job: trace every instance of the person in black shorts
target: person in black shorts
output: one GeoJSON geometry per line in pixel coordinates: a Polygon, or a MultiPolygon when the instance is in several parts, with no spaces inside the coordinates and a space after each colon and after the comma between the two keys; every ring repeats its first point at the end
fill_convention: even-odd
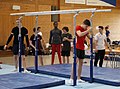
{"type": "MultiPolygon", "coordinates": [[[[92,35],[93,34],[91,28],[92,28],[91,25],[90,20],[86,19],[86,21],[85,19],[81,25],[77,25],[76,28],[76,55],[74,54],[77,58],[76,60],[77,66],[77,83],[81,83],[86,82],[82,80],[81,77],[82,70],[83,62],[85,55],[85,48],[84,43],[87,36],[89,40],[90,38],[89,31],[92,35]]],[[[74,63],[72,64],[71,73],[70,80],[68,82],[69,85],[73,85],[74,79],[73,81],[74,77],[74,63]]]]}
{"type": "MultiPolygon", "coordinates": [[[[17,18],[16,22],[17,26],[13,28],[9,37],[5,46],[4,47],[5,50],[12,39],[14,35],[13,45],[13,49],[12,49],[14,57],[13,55],[13,57],[15,60],[15,70],[13,71],[17,71],[18,67],[18,61],[19,47],[19,39],[18,41],[19,36],[18,38],[19,32],[19,21],[17,18]]],[[[26,38],[27,47],[29,47],[29,41],[28,34],[28,30],[24,27],[21,25],[21,46],[22,44],[21,49],[21,53],[23,61],[21,62],[23,62],[24,72],[26,73],[30,72],[26,70],[26,66],[25,55],[25,49],[24,38],[26,38]]]]}
{"type": "MultiPolygon", "coordinates": [[[[44,51],[42,43],[42,36],[38,34],[38,53],[40,61],[40,63],[43,67],[43,59],[42,55],[44,51]]],[[[35,44],[35,33],[36,29],[34,27],[33,31],[34,33],[30,38],[30,44],[32,48],[32,52],[35,57],[35,47],[36,49],[35,44]]],[[[40,27],[38,27],[37,30],[39,32],[40,27]]]]}
{"type": "Polygon", "coordinates": [[[69,33],[67,32],[69,31],[68,27],[63,27],[62,31],[63,30],[62,38],[63,48],[62,46],[62,51],[63,63],[65,63],[65,57],[67,57],[67,63],[69,63],[69,58],[71,49],[72,35],[69,33]]]}

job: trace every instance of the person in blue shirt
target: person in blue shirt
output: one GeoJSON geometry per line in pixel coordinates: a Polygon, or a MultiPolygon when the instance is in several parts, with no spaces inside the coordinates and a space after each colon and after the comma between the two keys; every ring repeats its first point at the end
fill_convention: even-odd
{"type": "Polygon", "coordinates": [[[108,43],[111,44],[111,41],[109,37],[110,37],[109,25],[108,24],[105,28],[107,40],[108,43]]]}

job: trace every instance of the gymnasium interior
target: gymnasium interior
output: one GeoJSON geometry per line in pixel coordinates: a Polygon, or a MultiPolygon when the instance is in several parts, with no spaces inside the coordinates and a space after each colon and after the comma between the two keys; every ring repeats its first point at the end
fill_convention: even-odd
{"type": "MultiPolygon", "coordinates": [[[[73,89],[120,89],[120,25],[120,0],[0,0],[0,89],[68,89],[66,88],[73,89]],[[35,41],[35,53],[33,53],[32,48],[27,46],[25,37],[23,41],[25,44],[24,48],[25,52],[25,57],[26,65],[22,59],[21,52],[21,44],[19,39],[19,44],[17,57],[18,63],[17,71],[14,71],[16,63],[15,63],[13,50],[13,46],[14,37],[10,40],[9,44],[7,44],[8,39],[12,33],[18,19],[18,31],[19,29],[18,39],[21,35],[20,31],[21,29],[21,24],[27,29],[28,33],[27,32],[29,42],[33,33],[37,38],[37,27],[40,27],[41,36],[42,38],[41,42],[44,49],[42,56],[43,64],[41,64],[40,58],[37,54],[37,41],[35,41]],[[65,61],[64,63],[61,55],[61,64],[58,56],[56,51],[55,53],[54,64],[51,63],[52,59],[52,51],[53,49],[50,43],[50,33],[53,28],[54,30],[54,23],[56,22],[58,23],[58,27],[63,34],[63,27],[69,27],[69,32],[72,36],[71,47],[69,59],[69,63],[65,61]],[[85,49],[85,57],[83,61],[81,79],[86,82],[81,83],[77,83],[76,76],[77,78],[77,73],[76,54],[75,49],[76,42],[74,42],[76,37],[76,26],[81,25],[85,19],[90,20],[92,33],[90,33],[90,40],[86,37],[85,42],[86,40],[85,49]],[[96,49],[94,36],[99,32],[98,27],[103,26],[103,33],[106,34],[105,28],[108,27],[109,33],[109,38],[110,40],[109,47],[105,46],[105,53],[103,61],[102,67],[97,66],[97,67],[94,66],[95,56],[95,47],[96,49]],[[73,85],[68,84],[71,74],[71,69],[73,64],[74,66],[74,70],[73,75],[74,73],[73,85]],[[29,72],[24,73],[24,65],[29,72]],[[33,29],[36,29],[34,34],[33,29]],[[6,43],[7,45],[5,50],[6,43]],[[111,50],[108,49],[111,48],[111,50]]],[[[61,51],[64,44],[60,43],[61,47],[61,51]]]]}

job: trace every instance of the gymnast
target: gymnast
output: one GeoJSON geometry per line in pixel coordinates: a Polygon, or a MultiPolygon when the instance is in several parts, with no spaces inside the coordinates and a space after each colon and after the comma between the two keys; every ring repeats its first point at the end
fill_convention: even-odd
{"type": "MultiPolygon", "coordinates": [[[[18,38],[19,34],[19,21],[17,18],[16,23],[17,26],[13,28],[9,37],[5,46],[4,47],[5,51],[6,49],[8,46],[8,45],[12,39],[14,35],[13,46],[13,50],[12,48],[13,53],[13,57],[15,61],[15,68],[14,72],[17,72],[18,70],[18,61],[19,47],[19,42],[18,38]]],[[[23,27],[21,23],[21,53],[23,61],[24,73],[30,73],[30,71],[27,71],[26,67],[25,54],[25,50],[24,37],[26,38],[27,47],[29,47],[29,41],[28,34],[28,30],[24,27],[23,27]]]]}
{"type": "MultiPolygon", "coordinates": [[[[77,79],[77,83],[82,83],[86,81],[81,80],[81,74],[82,70],[83,60],[85,55],[85,51],[84,48],[85,50],[84,43],[85,39],[87,36],[90,40],[90,37],[89,32],[92,32],[91,25],[90,21],[87,19],[85,20],[84,20],[82,24],[79,26],[80,25],[76,26],[76,37],[77,35],[76,40],[76,51],[77,55],[75,56],[77,56],[78,68],[77,66],[78,70],[77,71],[78,75],[77,79]]],[[[71,75],[70,79],[68,83],[71,84],[73,84],[73,64],[72,67],[71,75]]]]}
{"type": "Polygon", "coordinates": [[[59,63],[62,64],[61,55],[61,50],[62,36],[62,32],[59,28],[58,30],[58,22],[55,21],[53,24],[54,25],[54,29],[50,31],[50,34],[49,43],[52,47],[52,62],[51,63],[53,66],[54,62],[55,52],[57,52],[59,60],[59,63]]]}
{"type": "MultiPolygon", "coordinates": [[[[38,38],[37,36],[38,42],[38,52],[40,63],[43,67],[43,57],[42,56],[44,52],[44,48],[42,42],[42,36],[38,34],[40,27],[38,27],[37,30],[38,38]]],[[[30,45],[32,48],[32,52],[35,57],[35,48],[36,50],[35,43],[35,33],[36,29],[34,27],[33,31],[34,33],[33,34],[30,38],[30,45]]]]}
{"type": "Polygon", "coordinates": [[[67,27],[63,27],[62,30],[63,32],[62,37],[62,41],[63,47],[62,45],[62,50],[61,54],[63,58],[63,63],[65,63],[65,57],[67,57],[67,63],[69,63],[69,59],[71,48],[71,43],[73,40],[72,41],[72,36],[69,32],[68,34],[69,28],[67,27]]]}
{"type": "Polygon", "coordinates": [[[103,61],[105,54],[105,44],[109,49],[111,53],[112,50],[106,39],[106,37],[104,33],[103,34],[104,27],[102,26],[98,26],[98,28],[99,32],[95,35],[94,40],[95,38],[95,57],[94,66],[97,67],[98,60],[100,59],[99,66],[100,67],[102,67],[103,63],[103,61]]]}

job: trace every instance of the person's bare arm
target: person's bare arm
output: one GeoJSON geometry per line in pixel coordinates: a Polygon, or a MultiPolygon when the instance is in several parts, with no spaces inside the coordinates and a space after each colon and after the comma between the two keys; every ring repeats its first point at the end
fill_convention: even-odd
{"type": "Polygon", "coordinates": [[[111,53],[112,49],[106,40],[104,40],[105,43],[108,48],[109,48],[109,49],[111,53]]]}
{"type": "Polygon", "coordinates": [[[35,46],[33,45],[31,39],[30,42],[29,41],[31,48],[32,46],[35,50],[35,46]]]}
{"type": "Polygon", "coordinates": [[[43,40],[41,38],[40,42],[41,40],[41,45],[43,49],[44,52],[45,49],[43,45],[43,40]]]}
{"type": "Polygon", "coordinates": [[[87,34],[87,38],[90,39],[90,36],[91,35],[87,34]]]}
{"type": "Polygon", "coordinates": [[[90,27],[88,27],[86,31],[82,32],[79,30],[80,31],[76,31],[77,35],[80,37],[81,37],[87,34],[91,31],[92,28],[90,27]]]}
{"type": "Polygon", "coordinates": [[[81,37],[85,35],[89,32],[88,30],[83,32],[81,32],[80,30],[76,32],[79,37],[81,37]]]}
{"type": "Polygon", "coordinates": [[[74,39],[70,39],[66,37],[64,37],[64,40],[66,40],[70,42],[74,41],[72,40],[74,39]]]}
{"type": "Polygon", "coordinates": [[[97,46],[98,42],[98,40],[96,40],[94,41],[95,45],[95,52],[98,52],[97,46]]]}
{"type": "Polygon", "coordinates": [[[29,47],[29,38],[27,33],[25,37],[27,38],[26,39],[27,47],[29,47]]]}

